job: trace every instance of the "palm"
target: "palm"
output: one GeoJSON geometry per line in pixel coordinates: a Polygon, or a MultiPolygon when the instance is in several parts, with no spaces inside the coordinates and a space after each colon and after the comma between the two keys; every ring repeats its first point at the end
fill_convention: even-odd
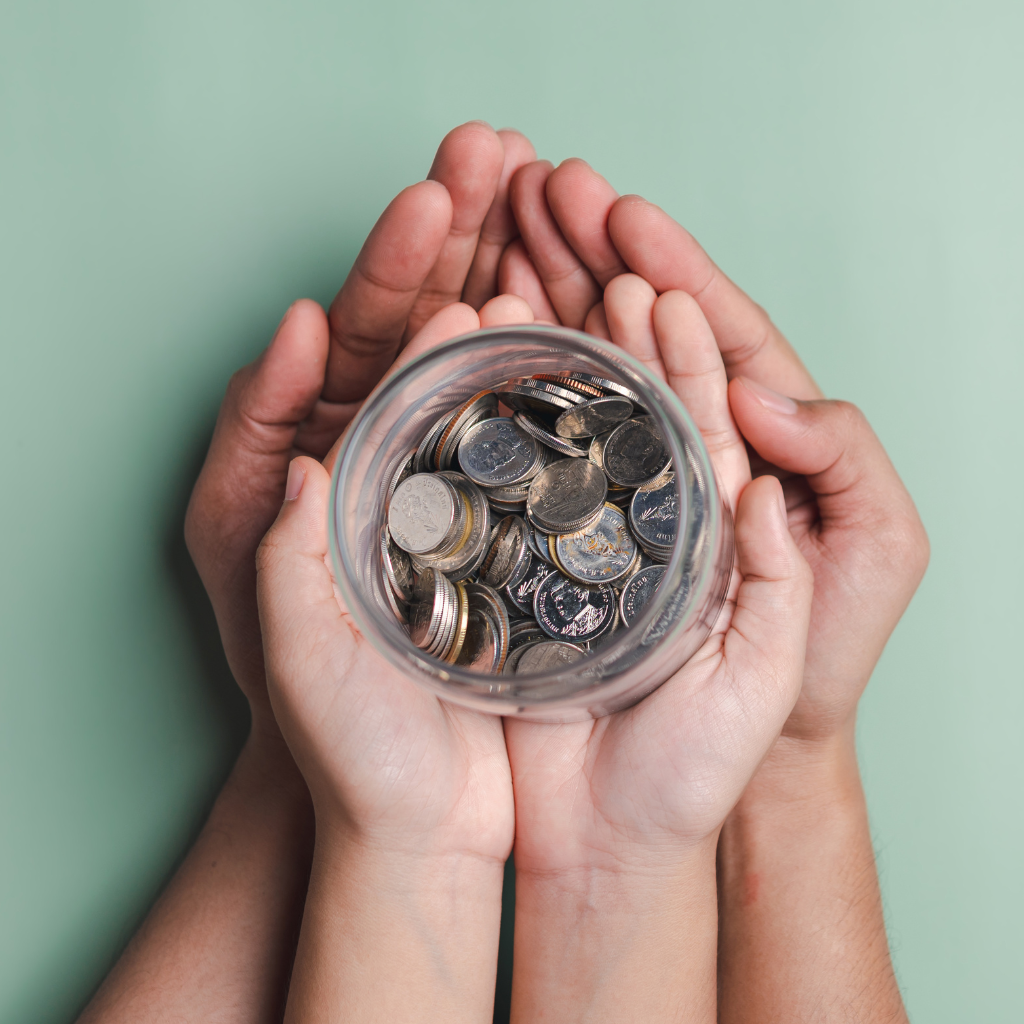
{"type": "Polygon", "coordinates": [[[369,829],[383,834],[393,831],[410,837],[443,836],[464,851],[467,836],[472,836],[473,850],[483,856],[505,857],[512,833],[511,778],[499,719],[447,705],[384,661],[353,625],[348,614],[339,608],[334,634],[324,638],[307,678],[323,680],[326,684],[301,694],[303,720],[318,723],[310,732],[316,747],[315,759],[329,778],[328,791],[341,797],[347,811],[369,829]]]}
{"type": "Polygon", "coordinates": [[[641,851],[650,852],[669,840],[696,841],[709,834],[726,815],[772,741],[791,703],[792,693],[763,656],[729,625],[733,610],[727,606],[712,636],[692,659],[655,693],[631,709],[590,723],[548,726],[516,721],[506,722],[506,741],[517,795],[517,866],[527,870],[540,865],[557,871],[588,860],[599,850],[612,863],[641,851]]]}

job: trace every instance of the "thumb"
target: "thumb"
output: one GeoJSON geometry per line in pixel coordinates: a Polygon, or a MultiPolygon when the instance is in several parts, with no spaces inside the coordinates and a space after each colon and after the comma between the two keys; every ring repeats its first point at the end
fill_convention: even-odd
{"type": "Polygon", "coordinates": [[[330,477],[320,464],[309,457],[294,458],[289,467],[285,498],[276,520],[257,551],[257,593],[267,675],[276,712],[281,696],[311,695],[317,680],[325,677],[324,666],[312,663],[327,656],[331,648],[330,639],[345,627],[326,560],[328,551],[327,526],[330,477]]]}
{"type": "MultiPolygon", "coordinates": [[[[766,476],[753,480],[743,491],[738,502],[735,531],[738,566],[742,579],[736,595],[736,607],[725,640],[725,656],[735,678],[749,680],[757,686],[766,712],[777,718],[780,729],[800,690],[813,589],[813,574],[789,532],[782,488],[776,477],[766,476]]],[[[744,694],[745,702],[759,700],[756,693],[744,694]]]]}
{"type": "Polygon", "coordinates": [[[924,536],[913,502],[881,444],[861,411],[850,403],[830,400],[797,401],[779,394],[747,378],[737,377],[729,383],[730,408],[742,433],[761,457],[784,471],[805,476],[817,500],[824,531],[833,527],[903,525],[924,536]]]}

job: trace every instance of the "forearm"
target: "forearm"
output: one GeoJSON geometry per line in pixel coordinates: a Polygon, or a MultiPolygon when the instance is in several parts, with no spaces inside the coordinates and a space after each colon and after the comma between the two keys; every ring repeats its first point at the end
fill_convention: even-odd
{"type": "Polygon", "coordinates": [[[192,1019],[218,1023],[280,1021],[295,946],[312,850],[312,811],[307,789],[284,746],[269,751],[250,739],[213,808],[201,834],[141,928],[81,1018],[80,1024],[130,1021],[134,1024],[192,1019]]]}
{"type": "Polygon", "coordinates": [[[679,855],[669,868],[663,862],[655,869],[581,870],[548,875],[517,869],[512,1020],[524,1024],[547,1021],[569,1024],[575,1021],[656,1024],[660,1022],[714,1022],[717,915],[713,842],[679,855]]]}
{"type": "Polygon", "coordinates": [[[852,725],[841,735],[826,741],[780,739],[724,826],[719,847],[720,926],[719,1017],[724,1024],[758,1021],[854,1021],[866,1024],[906,1020],[889,953],[865,801],[858,770],[852,725]]]}
{"type": "Polygon", "coordinates": [[[481,1024],[492,1019],[501,905],[503,863],[496,859],[462,854],[424,855],[365,845],[344,824],[324,824],[318,819],[316,849],[285,1019],[290,1024],[306,1024],[313,1021],[388,1021],[481,1024]]]}

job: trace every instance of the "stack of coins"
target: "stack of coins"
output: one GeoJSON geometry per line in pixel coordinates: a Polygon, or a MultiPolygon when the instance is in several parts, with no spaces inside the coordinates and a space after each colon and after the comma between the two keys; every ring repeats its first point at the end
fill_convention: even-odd
{"type": "Polygon", "coordinates": [[[679,532],[680,504],[668,449],[653,418],[645,412],[638,396],[622,384],[589,374],[565,373],[513,378],[466,401],[434,422],[415,450],[402,460],[389,482],[380,545],[385,599],[416,645],[431,657],[484,674],[532,675],[562,670],[634,623],[662,580],[679,532]]]}

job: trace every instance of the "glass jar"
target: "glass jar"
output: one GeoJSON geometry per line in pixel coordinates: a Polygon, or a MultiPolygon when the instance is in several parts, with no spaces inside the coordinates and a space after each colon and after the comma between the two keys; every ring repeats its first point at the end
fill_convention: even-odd
{"type": "Polygon", "coordinates": [[[392,665],[448,701],[493,714],[518,716],[539,721],[572,721],[600,717],[636,703],[676,672],[706,639],[724,603],[733,564],[732,519],[716,485],[713,469],[699,433],[677,396],[633,358],[610,343],[571,329],[531,325],[487,329],[453,339],[412,360],[376,387],[352,423],[338,456],[331,487],[330,538],[336,580],[344,600],[362,634],[392,665]],[[435,660],[416,647],[388,604],[379,542],[389,485],[400,466],[440,416],[480,392],[514,377],[578,371],[618,382],[635,392],[658,424],[671,454],[680,505],[680,532],[660,586],[633,626],[616,631],[606,644],[575,663],[539,675],[485,675],[435,660]]]}

